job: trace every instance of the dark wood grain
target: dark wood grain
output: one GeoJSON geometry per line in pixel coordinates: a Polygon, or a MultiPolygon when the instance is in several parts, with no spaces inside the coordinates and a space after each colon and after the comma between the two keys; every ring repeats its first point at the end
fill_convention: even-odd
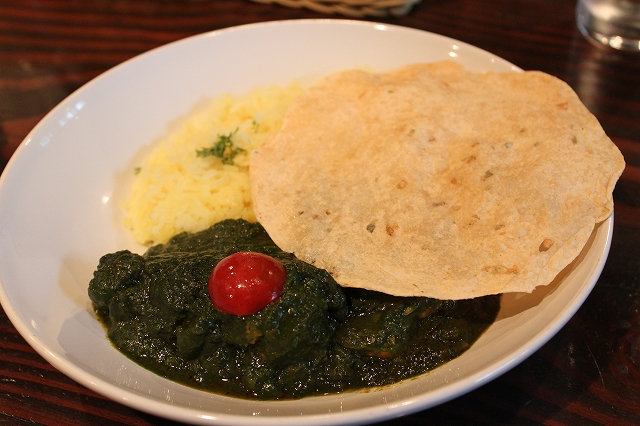
{"type": "MultiPolygon", "coordinates": [[[[406,17],[374,20],[427,30],[452,37],[492,52],[525,69],[539,69],[569,82],[624,154],[628,164],[614,194],[616,205],[615,229],[610,256],[599,282],[580,310],[554,338],[517,367],[483,387],[436,408],[384,423],[388,425],[512,424],[587,425],[605,424],[640,425],[640,54],[616,51],[589,44],[574,27],[574,0],[424,0],[406,17]]],[[[69,94],[94,77],[133,56],[169,42],[206,31],[247,23],[285,19],[334,17],[306,10],[239,0],[162,1],[158,0],[0,0],[0,171],[25,136],[42,117],[69,94]]],[[[100,425],[105,424],[162,425],[171,422],[141,413],[109,400],[75,383],[48,364],[27,344],[0,309],[0,424],[100,425]]]]}

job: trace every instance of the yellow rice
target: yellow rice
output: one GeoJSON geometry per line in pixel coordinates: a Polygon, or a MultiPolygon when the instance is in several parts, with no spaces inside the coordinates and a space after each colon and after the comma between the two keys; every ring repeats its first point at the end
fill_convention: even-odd
{"type": "Polygon", "coordinates": [[[258,88],[243,96],[224,95],[214,100],[206,110],[188,117],[179,130],[162,140],[146,158],[139,168],[125,205],[126,213],[123,224],[131,230],[137,242],[147,245],[166,242],[170,237],[183,231],[194,232],[205,229],[217,222],[229,218],[241,218],[251,221],[256,220],[252,207],[249,178],[249,153],[260,145],[280,128],[283,117],[289,105],[302,91],[300,84],[291,84],[286,87],[272,86],[258,88]],[[221,159],[214,156],[200,157],[196,156],[196,150],[213,146],[221,135],[228,135],[234,132],[232,139],[234,145],[244,150],[233,158],[233,164],[223,164],[221,159]]]}

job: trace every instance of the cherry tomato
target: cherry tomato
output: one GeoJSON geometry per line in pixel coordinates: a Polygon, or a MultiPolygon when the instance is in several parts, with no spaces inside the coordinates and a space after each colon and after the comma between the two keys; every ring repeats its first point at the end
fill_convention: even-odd
{"type": "Polygon", "coordinates": [[[208,283],[210,296],[215,307],[224,312],[241,316],[255,313],[270,303],[278,299],[281,295],[286,277],[286,271],[281,262],[267,255],[254,252],[239,252],[226,257],[217,264],[210,276],[208,283]]]}

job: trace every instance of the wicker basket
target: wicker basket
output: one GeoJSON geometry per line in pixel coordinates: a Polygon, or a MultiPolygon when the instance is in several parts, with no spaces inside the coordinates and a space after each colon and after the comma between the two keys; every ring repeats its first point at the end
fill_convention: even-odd
{"type": "Polygon", "coordinates": [[[407,14],[415,4],[419,3],[422,0],[344,0],[340,1],[336,0],[252,0],[261,3],[274,3],[290,7],[301,8],[305,8],[324,13],[335,13],[353,17],[376,16],[376,17],[393,16],[401,16],[407,14]]]}

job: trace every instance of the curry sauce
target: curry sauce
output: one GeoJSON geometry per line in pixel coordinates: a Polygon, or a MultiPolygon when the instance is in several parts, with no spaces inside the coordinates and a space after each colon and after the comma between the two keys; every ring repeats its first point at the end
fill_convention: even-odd
{"type": "Polygon", "coordinates": [[[202,232],[178,234],[166,243],[150,247],[145,254],[139,255],[126,250],[102,256],[89,286],[89,295],[113,345],[136,363],[168,379],[196,388],[235,397],[255,399],[291,399],[390,384],[424,373],[458,356],[470,347],[495,319],[500,307],[499,295],[459,301],[445,301],[421,297],[397,297],[371,291],[341,288],[328,272],[301,261],[278,248],[259,224],[238,220],[225,220],[202,232]],[[228,255],[242,251],[251,251],[267,254],[285,265],[287,276],[281,296],[255,314],[240,316],[222,312],[212,305],[207,283],[215,265],[228,255]]]}

